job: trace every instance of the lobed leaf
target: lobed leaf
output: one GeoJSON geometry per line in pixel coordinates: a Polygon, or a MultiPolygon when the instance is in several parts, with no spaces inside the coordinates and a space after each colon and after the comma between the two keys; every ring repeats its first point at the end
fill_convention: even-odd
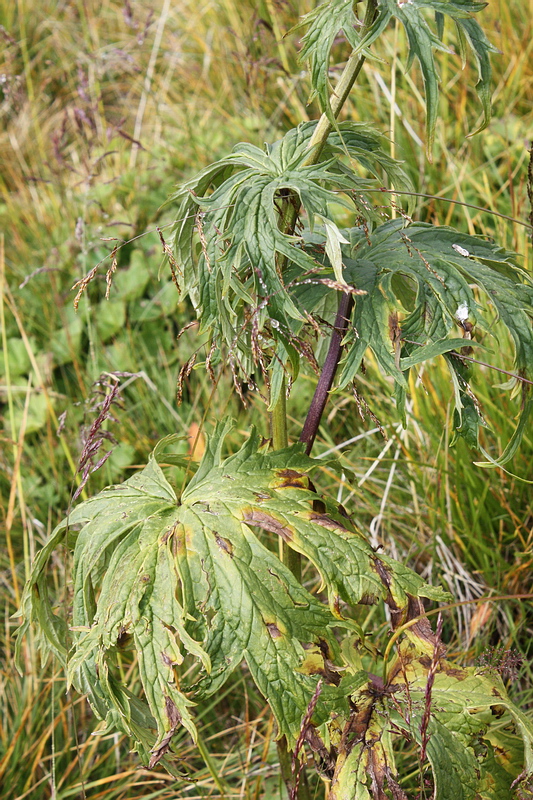
{"type": "MultiPolygon", "coordinates": [[[[288,234],[281,230],[280,203],[289,197],[299,212],[305,213],[310,229],[320,219],[331,233],[337,227],[330,208],[332,204],[343,206],[369,220],[380,220],[364,190],[380,185],[383,172],[400,188],[412,188],[400,165],[382,149],[382,137],[366,125],[343,123],[330,136],[318,164],[305,167],[315,123],[306,123],[291,131],[281,140],[263,151],[249,144],[238,144],[232,154],[202,172],[193,180],[183,186],[173,199],[179,202],[179,219],[174,228],[174,243],[182,274],[178,276],[183,294],[191,297],[202,327],[219,346],[225,344],[245,380],[258,366],[259,337],[271,342],[291,340],[307,319],[307,308],[297,304],[295,295],[289,290],[287,277],[290,273],[290,286],[309,281],[314,272],[324,268],[304,246],[301,233],[288,234]],[[357,164],[380,182],[358,176],[346,159],[357,164]]],[[[342,277],[340,259],[334,260],[331,279],[342,277]]],[[[325,245],[330,249],[341,241],[331,234],[325,245]]],[[[267,352],[263,358],[270,360],[273,352],[267,352]]]]}
{"type": "MultiPolygon", "coordinates": [[[[443,660],[431,686],[431,713],[428,726],[427,755],[433,772],[435,784],[435,800],[447,800],[452,797],[468,800],[491,800],[495,798],[512,798],[512,778],[524,770],[524,775],[533,772],[533,722],[509,698],[498,672],[477,668],[460,669],[443,660]]],[[[396,695],[404,712],[403,716],[393,715],[394,724],[407,731],[420,743],[422,717],[427,704],[427,667],[421,667],[421,659],[407,666],[409,681],[409,697],[401,694],[396,695]]],[[[404,651],[404,669],[406,660],[404,651]]]]}
{"type": "Polygon", "coordinates": [[[510,800],[514,795],[515,777],[525,778],[533,772],[533,723],[509,698],[497,672],[476,668],[457,668],[434,649],[432,656],[417,656],[412,646],[404,642],[389,669],[386,684],[380,688],[375,682],[357,687],[352,695],[352,712],[348,728],[353,735],[351,742],[345,735],[341,739],[331,784],[330,800],[349,800],[354,797],[376,800],[390,795],[398,800],[407,800],[396,773],[393,733],[416,743],[419,753],[425,753],[433,774],[433,797],[437,800],[510,800]]]}
{"type": "Polygon", "coordinates": [[[305,16],[296,28],[307,26],[308,30],[302,39],[301,60],[309,62],[311,82],[325,112],[330,114],[329,95],[331,89],[328,78],[330,55],[337,36],[342,31],[355,52],[360,52],[368,55],[368,49],[379,37],[393,19],[397,19],[405,29],[409,48],[407,69],[416,57],[419,62],[425,86],[426,106],[427,151],[430,158],[433,146],[438,109],[438,89],[439,79],[435,63],[434,50],[453,52],[442,43],[445,15],[454,21],[464,65],[466,58],[466,44],[472,49],[479,76],[476,88],[483,109],[483,122],[475,133],[484,129],[490,121],[491,114],[490,91],[491,72],[490,53],[499,51],[488,40],[476,19],[472,15],[486,7],[486,2],[463,0],[377,0],[376,14],[370,28],[361,35],[361,22],[357,19],[354,9],[355,4],[346,0],[331,0],[322,4],[305,16]],[[427,10],[434,11],[436,27],[434,32],[423,13],[427,10]]]}
{"type": "Polygon", "coordinates": [[[339,33],[343,33],[350,44],[355,50],[359,45],[360,38],[358,32],[362,24],[356,15],[353,0],[327,0],[305,15],[297,25],[292,28],[291,32],[297,31],[307,27],[307,31],[301,40],[299,59],[302,63],[309,61],[311,81],[314,93],[311,98],[318,96],[322,109],[331,114],[329,98],[331,89],[328,74],[331,50],[339,33]]]}
{"type": "MultiPolygon", "coordinates": [[[[227,425],[223,424],[216,430],[197,472],[179,500],[152,454],[148,466],[120,486],[110,487],[73,510],[68,524],[82,527],[70,540],[74,551],[73,580],[72,647],[68,655],[60,642],[66,627],[52,611],[46,587],[46,562],[64,534],[66,523],[61,524],[37,559],[23,598],[24,628],[34,622],[66,667],[69,681],[81,690],[87,690],[96,715],[117,722],[139,742],[138,749],[153,765],[166,755],[173,737],[182,726],[195,738],[196,730],[192,708],[198,699],[216,693],[243,660],[274,712],[280,734],[294,742],[319,677],[329,674],[326,664],[338,662],[341,655],[331,627],[344,624],[343,607],[385,600],[397,625],[421,609],[418,596],[442,598],[440,592],[429,587],[414,573],[384,555],[376,554],[366,539],[334,505],[318,498],[308,474],[323,465],[305,456],[300,445],[273,453],[262,451],[256,432],[234,456],[221,460],[221,448],[227,425]],[[329,607],[308,592],[268,547],[260,531],[274,534],[309,559],[318,570],[329,598],[329,607]],[[137,655],[144,698],[135,699],[118,678],[117,660],[131,648],[137,655]],[[187,656],[197,664],[192,683],[183,686],[179,668],[187,656]]],[[[326,721],[332,708],[349,713],[344,694],[336,692],[334,681],[325,691],[316,713],[319,720],[326,721]]],[[[415,641],[422,635],[415,625],[411,632],[415,641]]]]}
{"type": "MultiPolygon", "coordinates": [[[[352,244],[344,249],[345,280],[367,293],[357,298],[352,318],[353,326],[346,338],[347,350],[339,383],[342,388],[355,378],[368,349],[373,352],[381,369],[395,381],[398,404],[401,412],[410,369],[438,355],[444,355],[450,368],[455,389],[456,429],[473,446],[478,447],[478,429],[483,422],[469,387],[469,369],[461,357],[463,347],[488,349],[485,344],[476,340],[475,325],[486,335],[493,335],[494,319],[498,319],[505,325],[515,344],[515,369],[522,375],[531,374],[533,362],[533,285],[528,276],[516,265],[512,254],[481,238],[460,234],[449,228],[417,223],[404,227],[402,221],[394,220],[381,225],[368,237],[359,228],[345,233],[352,244]]],[[[488,464],[499,466],[512,457],[524,431],[531,403],[526,402],[514,437],[501,458],[488,464]]]]}
{"type": "Polygon", "coordinates": [[[325,463],[305,456],[301,444],[271,453],[261,446],[255,430],[239,451],[224,460],[222,450],[229,422],[218,424],[196,473],[179,499],[158,464],[176,437],[169,437],[157,446],[146,467],[122,485],[111,487],[76,507],[70,515],[67,542],[74,552],[71,652],[65,650],[66,624],[56,616],[48,596],[46,563],[65,536],[66,521],[60,525],[37,557],[22,600],[23,622],[19,636],[33,623],[46,646],[61,657],[70,682],[87,695],[96,715],[106,721],[106,730],[120,730],[132,736],[143,761],[152,767],[161,762],[172,774],[179,775],[171,748],[186,734],[196,738],[194,704],[217,693],[242,661],[275,714],[279,735],[286,736],[291,748],[302,733],[302,719],[308,719],[310,743],[327,758],[332,800],[392,796],[406,800],[396,772],[394,746],[398,736],[423,744],[434,773],[436,800],[493,800],[507,797],[516,772],[533,773],[533,728],[530,720],[509,699],[498,676],[488,671],[458,668],[448,662],[423,613],[422,598],[448,599],[440,589],[425,585],[419,576],[384,554],[376,552],[344,511],[317,493],[309,477],[325,463]],[[381,601],[388,605],[393,627],[409,621],[397,655],[387,667],[384,681],[366,669],[379,655],[348,612],[350,607],[381,601]],[[275,554],[278,538],[312,562],[323,583],[318,595],[307,591],[275,554]],[[143,691],[137,697],[123,679],[124,665],[131,664],[134,654],[143,691]],[[429,692],[431,704],[425,735],[422,731],[429,692]],[[493,724],[493,714],[505,714],[504,724],[493,724]],[[334,629],[350,631],[340,644],[334,629]],[[312,697],[316,704],[310,721],[308,708],[312,697]],[[433,685],[428,689],[428,672],[433,671],[433,685]],[[319,597],[324,589],[328,603],[319,597]]]}

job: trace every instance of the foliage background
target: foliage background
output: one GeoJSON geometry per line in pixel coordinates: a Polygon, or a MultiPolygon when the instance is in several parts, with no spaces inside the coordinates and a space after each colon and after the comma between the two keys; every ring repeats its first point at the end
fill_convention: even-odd
{"type": "MultiPolygon", "coordinates": [[[[2,332],[0,394],[3,416],[0,488],[4,542],[1,551],[0,782],[2,798],[55,798],[217,797],[279,797],[272,724],[265,705],[243,673],[236,674],[226,693],[204,709],[201,758],[184,735],[181,754],[199,782],[178,785],[163,774],[143,772],[120,738],[90,736],[95,725],[82,699],[64,693],[64,680],[51,663],[42,669],[28,642],[26,676],[18,676],[12,664],[14,613],[30,560],[68,506],[76,484],[73,473],[99,400],[94,383],[106,372],[121,372],[121,402],[103,428],[118,441],[106,463],[90,479],[86,492],[93,493],[141,466],[158,438],[172,431],[194,438],[206,415],[234,414],[242,436],[250,423],[227,378],[214,394],[202,370],[190,373],[179,409],[175,400],[178,371],[199,343],[193,327],[176,338],[191,316],[174,291],[155,228],[172,220],[172,209],[159,208],[178,183],[244,139],[260,146],[303,119],[317,117],[306,75],[294,62],[297,37],[279,38],[313,4],[307,0],[206,0],[197,3],[166,0],[39,2],[1,0],[0,133],[2,332]],[[72,285],[104,258],[98,277],[74,313],[72,285]],[[117,251],[117,268],[109,301],[105,299],[105,275],[114,245],[133,238],[117,251]]],[[[397,427],[388,383],[369,373],[365,398],[390,435],[385,443],[368,414],[363,421],[349,393],[338,393],[330,404],[315,454],[359,436],[342,451],[358,482],[350,488],[332,475],[329,489],[365,524],[372,539],[434,580],[448,585],[460,601],[531,591],[533,509],[530,487],[502,472],[474,468],[475,455],[462,443],[449,447],[449,385],[445,369],[436,361],[412,400],[412,418],[406,433],[397,427]]],[[[464,136],[476,127],[468,79],[457,56],[438,54],[443,91],[433,165],[425,160],[422,82],[416,67],[404,75],[402,33],[392,28],[381,45],[380,60],[367,62],[346,114],[392,133],[391,153],[405,160],[419,192],[457,201],[417,198],[416,218],[491,236],[524,256],[524,266],[532,267],[529,229],[490,212],[528,221],[527,152],[533,129],[533,0],[493,0],[479,19],[502,54],[494,57],[494,119],[488,131],[469,140],[464,136]]],[[[521,652],[524,661],[510,694],[525,709],[533,706],[531,659],[532,614],[523,601],[482,602],[463,606],[444,620],[451,651],[473,664],[498,644],[521,652]]],[[[486,442],[496,447],[508,440],[518,406],[498,385],[503,377],[479,367],[474,380],[490,425],[486,442]]],[[[306,388],[292,398],[289,409],[296,437],[314,382],[310,375],[306,388]]],[[[528,434],[510,470],[531,480],[532,439],[528,434]]],[[[68,604],[68,563],[57,560],[53,576],[59,596],[68,604]]],[[[251,397],[253,420],[267,433],[264,408],[251,397]]],[[[510,364],[509,343],[501,342],[501,368],[510,364]]],[[[339,62],[347,48],[338,41],[339,62]]]]}

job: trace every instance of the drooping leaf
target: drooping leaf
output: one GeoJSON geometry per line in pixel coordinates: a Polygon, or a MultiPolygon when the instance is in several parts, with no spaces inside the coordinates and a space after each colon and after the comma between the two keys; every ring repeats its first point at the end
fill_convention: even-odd
{"type": "Polygon", "coordinates": [[[191,297],[204,331],[208,331],[215,344],[227,346],[243,379],[257,370],[259,335],[263,341],[275,341],[279,334],[289,340],[305,322],[308,309],[297,304],[287,285],[289,274],[291,286],[306,281],[323,266],[303,246],[303,236],[297,231],[292,234],[281,231],[280,207],[288,199],[304,214],[311,230],[317,221],[322,221],[329,233],[326,244],[333,257],[332,279],[343,282],[339,251],[334,258],[332,247],[341,242],[330,208],[331,204],[344,206],[362,218],[380,220],[364,190],[381,185],[383,170],[397,187],[410,188],[410,183],[399,165],[383,149],[381,135],[364,125],[344,122],[329,137],[318,165],[305,166],[315,123],[305,123],[287,133],[283,139],[263,150],[248,144],[237,145],[232,154],[208,168],[182,187],[173,199],[179,202],[178,220],[174,229],[174,243],[181,272],[178,276],[183,294],[191,297]],[[370,179],[357,176],[348,158],[369,173],[370,179]]]}
{"type": "Polygon", "coordinates": [[[442,42],[441,37],[443,30],[442,15],[448,16],[456,23],[460,44],[466,38],[472,49],[479,73],[479,80],[476,87],[482,104],[484,118],[483,122],[476,132],[482,131],[489,123],[491,115],[490,92],[491,69],[490,60],[490,52],[499,52],[487,39],[478,22],[471,16],[486,7],[486,2],[456,0],[451,2],[444,2],[438,0],[378,0],[378,11],[376,19],[371,29],[361,42],[360,47],[368,47],[381,33],[391,19],[398,19],[405,29],[409,45],[408,68],[416,56],[419,61],[424,81],[426,100],[427,137],[426,146],[429,157],[431,157],[438,109],[438,76],[433,53],[434,49],[448,50],[442,42]],[[423,9],[430,9],[442,16],[434,33],[423,13],[423,9]]]}
{"type": "MultiPolygon", "coordinates": [[[[462,360],[463,347],[487,349],[486,334],[493,335],[494,319],[500,319],[515,343],[515,368],[521,376],[531,375],[533,365],[533,285],[528,276],[516,265],[512,254],[481,238],[460,234],[449,228],[417,223],[404,227],[401,221],[395,220],[380,226],[368,236],[358,229],[344,233],[353,243],[343,249],[346,280],[353,286],[365,290],[366,294],[357,298],[352,320],[354,325],[346,338],[347,350],[339,383],[342,388],[355,378],[367,349],[373,352],[381,369],[394,378],[400,411],[410,369],[438,355],[444,355],[450,368],[455,390],[456,431],[472,446],[478,447],[478,427],[484,424],[469,385],[470,369],[467,361],[462,360]],[[476,341],[476,326],[483,332],[485,342],[476,341]]],[[[498,466],[509,460],[518,446],[526,424],[530,404],[526,401],[516,433],[502,457],[492,461],[498,466]]]]}
{"type": "MultiPolygon", "coordinates": [[[[514,456],[518,449],[530,418],[533,405],[533,397],[529,396],[523,406],[520,416],[519,421],[511,439],[507,445],[503,453],[497,458],[495,458],[483,448],[480,448],[483,455],[487,458],[487,462],[475,462],[477,466],[485,468],[491,468],[502,467],[510,461],[514,456]]],[[[521,478],[519,480],[525,480],[526,484],[532,482],[521,478]]]]}
{"type": "MultiPolygon", "coordinates": [[[[326,672],[326,660],[339,661],[339,650],[331,626],[344,625],[343,606],[386,601],[397,625],[421,609],[417,596],[441,598],[441,592],[425,585],[417,575],[385,555],[376,554],[362,533],[328,501],[318,499],[307,474],[323,465],[305,456],[301,445],[272,453],[261,450],[255,432],[238,453],[222,461],[221,449],[227,424],[216,430],[198,470],[179,500],[155,459],[167,457],[159,446],[145,468],[121,485],[110,487],[74,509],[69,518],[69,542],[74,552],[71,652],[65,650],[65,624],[53,612],[46,585],[46,563],[64,535],[66,522],[59,526],[37,560],[23,599],[24,626],[35,622],[46,642],[66,667],[69,681],[82,691],[92,684],[89,697],[98,716],[121,714],[122,727],[140,741],[140,751],[154,764],[167,753],[172,738],[183,725],[194,738],[196,730],[192,708],[199,698],[216,693],[243,660],[274,712],[280,733],[295,741],[319,675],[326,672]],[[321,576],[330,603],[324,604],[302,587],[263,541],[265,534],[281,539],[310,560],[321,576]],[[133,700],[116,675],[116,660],[123,648],[136,651],[145,699],[133,700]],[[191,684],[183,687],[179,668],[186,654],[196,660],[197,670],[191,684]],[[144,736],[138,716],[151,721],[144,736]]],[[[346,700],[331,686],[324,691],[324,700],[347,712],[346,700]]],[[[328,719],[327,703],[316,710],[319,718],[328,719]]],[[[414,641],[422,633],[413,627],[414,641]]]]}

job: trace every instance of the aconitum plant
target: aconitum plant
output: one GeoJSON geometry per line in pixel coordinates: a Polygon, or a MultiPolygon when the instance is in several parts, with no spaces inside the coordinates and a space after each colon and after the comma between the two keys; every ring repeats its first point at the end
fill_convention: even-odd
{"type": "MultiPolygon", "coordinates": [[[[392,382],[397,410],[404,422],[410,372],[436,356],[446,359],[455,400],[455,433],[479,449],[480,410],[469,383],[472,352],[493,332],[495,316],[514,340],[517,379],[530,375],[533,362],[533,287],[512,254],[486,239],[412,220],[409,208],[386,220],[375,205],[376,189],[393,187],[397,195],[414,189],[401,164],[386,153],[384,139],[370,124],[337,120],[373,44],[395,19],[405,28],[410,62],[418,59],[426,92],[428,155],[432,149],[440,93],[434,51],[445,50],[443,28],[453,26],[463,59],[473,58],[480,74],[476,87],[484,117],[479,133],[490,119],[490,44],[476,18],[486,3],[469,0],[326,0],[296,25],[303,33],[300,55],[323,113],[317,122],[304,122],[264,149],[244,143],[181,186],[171,200],[178,207],[171,242],[163,242],[178,291],[189,301],[207,343],[205,367],[216,383],[216,374],[230,368],[238,393],[244,382],[263,397],[271,419],[272,438],[265,443],[254,429],[235,454],[223,455],[231,420],[218,420],[199,465],[177,454],[173,433],[158,443],[143,471],[74,507],[36,558],[22,603],[22,633],[34,625],[43,653],[52,652],[108,729],[128,733],[146,767],[162,766],[178,776],[183,770],[173,744],[184,729],[196,741],[198,711],[243,663],[271,709],[276,724],[280,768],[290,799],[323,796],[330,800],[407,800],[396,754],[410,748],[421,796],[444,800],[503,800],[533,772],[533,725],[510,700],[498,672],[489,666],[472,667],[447,659],[440,623],[434,631],[426,614],[427,601],[448,602],[452,597],[369,543],[353,509],[345,509],[316,489],[325,461],[310,456],[330,389],[353,385],[366,357],[392,382]],[[46,567],[54,550],[65,542],[73,554],[73,603],[68,620],[55,613],[46,567]],[[307,363],[320,375],[299,442],[288,444],[286,400],[307,363]],[[383,603],[392,632],[385,652],[378,652],[371,632],[361,625],[362,608],[383,603]],[[353,49],[338,80],[330,80],[331,49],[340,31],[353,49]],[[142,692],[134,694],[120,665],[136,663],[142,692]],[[301,580],[302,561],[309,562],[321,585],[314,593],[301,580]],[[186,477],[179,489],[172,485],[162,464],[182,467],[186,477]],[[351,218],[351,227],[340,227],[338,208],[351,218]],[[322,339],[329,339],[326,356],[317,355],[322,339]],[[313,784],[311,762],[323,781],[313,784]]],[[[513,438],[499,460],[482,450],[482,467],[504,466],[518,448],[532,402],[523,388],[522,415],[513,438]]],[[[181,378],[192,370],[192,357],[182,367],[181,378]]],[[[341,470],[333,458],[326,467],[341,470]]]]}

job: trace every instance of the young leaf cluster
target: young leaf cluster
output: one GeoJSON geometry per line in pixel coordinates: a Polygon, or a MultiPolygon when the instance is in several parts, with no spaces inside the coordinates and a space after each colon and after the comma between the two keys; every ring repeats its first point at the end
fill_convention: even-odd
{"type": "Polygon", "coordinates": [[[480,132],[489,124],[491,116],[490,91],[491,72],[490,52],[499,52],[489,41],[473,14],[482,10],[488,3],[472,0],[374,0],[375,12],[371,26],[366,30],[355,15],[354,3],[349,0],[328,0],[306,15],[296,28],[308,27],[302,39],[301,60],[309,62],[313,87],[324,111],[330,115],[330,82],[328,76],[331,50],[337,35],[342,32],[355,53],[370,55],[369,48],[382,34],[392,20],[397,20],[404,27],[409,49],[407,70],[416,58],[419,62],[424,81],[426,104],[427,151],[430,156],[433,147],[438,110],[438,74],[433,50],[453,52],[443,41],[445,16],[454,22],[460,54],[464,65],[470,48],[473,54],[479,77],[476,87],[483,109],[483,122],[474,133],[480,132]],[[425,15],[426,9],[434,14],[434,27],[430,26],[425,15]]]}

